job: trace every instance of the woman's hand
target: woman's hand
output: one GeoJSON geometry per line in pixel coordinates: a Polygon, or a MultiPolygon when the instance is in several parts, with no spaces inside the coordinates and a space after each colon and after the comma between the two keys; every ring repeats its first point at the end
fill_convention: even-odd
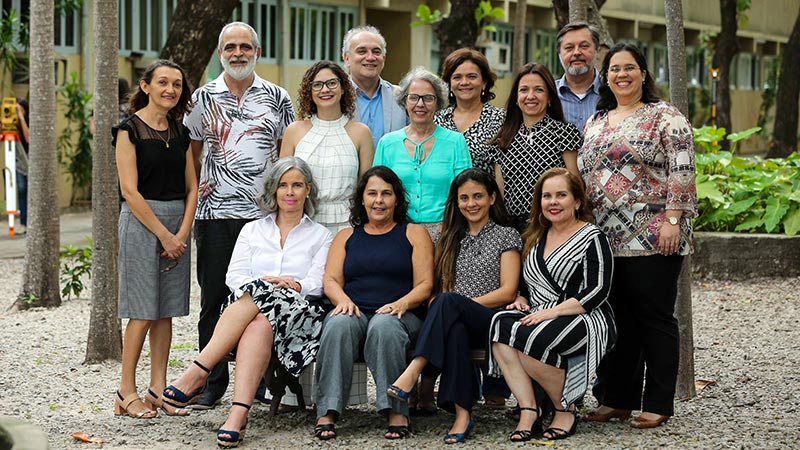
{"type": "Polygon", "coordinates": [[[277,288],[286,288],[294,290],[297,292],[301,292],[301,285],[292,277],[284,277],[264,276],[259,279],[267,282],[273,284],[277,288]]]}
{"type": "Polygon", "coordinates": [[[385,314],[396,315],[398,319],[401,319],[403,314],[408,310],[408,303],[403,300],[399,300],[392,303],[387,304],[376,310],[376,314],[385,314]]]}
{"type": "Polygon", "coordinates": [[[518,295],[512,303],[506,306],[506,310],[515,310],[525,312],[529,311],[530,307],[528,301],[523,297],[518,295]]]}
{"type": "Polygon", "coordinates": [[[159,236],[159,240],[163,248],[161,255],[169,259],[175,260],[184,255],[187,247],[185,241],[181,241],[177,236],[171,233],[167,233],[163,236],[159,236]]]}
{"type": "Polygon", "coordinates": [[[554,307],[547,309],[536,311],[520,319],[520,322],[524,325],[531,326],[545,321],[554,319],[560,316],[558,312],[554,307]]]}
{"type": "Polygon", "coordinates": [[[360,309],[352,301],[348,300],[347,301],[343,301],[336,305],[331,314],[331,316],[335,316],[341,314],[346,314],[353,317],[354,313],[357,318],[361,317],[360,313],[360,309]]]}
{"type": "Polygon", "coordinates": [[[659,232],[658,245],[660,252],[664,255],[670,255],[677,252],[679,250],[680,242],[680,225],[671,225],[666,219],[661,225],[659,232]]]}

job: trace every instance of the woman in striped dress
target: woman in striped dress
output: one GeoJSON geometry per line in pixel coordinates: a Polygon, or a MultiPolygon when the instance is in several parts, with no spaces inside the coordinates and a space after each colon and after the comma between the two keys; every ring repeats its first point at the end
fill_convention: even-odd
{"type": "Polygon", "coordinates": [[[593,225],[580,179],[564,168],[547,170],[536,184],[529,223],[523,235],[523,276],[530,294],[530,302],[519,296],[507,311],[495,314],[490,329],[490,373],[498,376],[498,367],[519,403],[521,412],[517,428],[510,436],[511,441],[528,441],[541,429],[541,415],[529,378],[539,383],[556,408],[552,423],[541,435],[548,440],[563,439],[575,433],[578,419],[573,403],[583,397],[591,375],[604,355],[615,342],[616,332],[612,311],[607,300],[613,268],[613,259],[608,241],[601,231],[593,225]]]}

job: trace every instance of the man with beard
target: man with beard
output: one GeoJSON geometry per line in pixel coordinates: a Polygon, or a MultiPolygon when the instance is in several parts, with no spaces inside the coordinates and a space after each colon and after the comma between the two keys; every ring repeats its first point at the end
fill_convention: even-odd
{"type": "Polygon", "coordinates": [[[386,41],[377,28],[367,25],[349,30],[344,36],[342,50],[343,59],[357,94],[357,107],[355,120],[362,122],[368,126],[372,133],[375,146],[383,135],[407,126],[408,119],[404,109],[400,107],[394,97],[394,91],[399,88],[380,77],[386,58],[386,41]]]}
{"type": "MultiPolygon", "coordinates": [[[[294,121],[293,107],[288,93],[282,88],[257,76],[253,70],[261,52],[258,36],[254,29],[246,23],[234,22],[226,25],[219,35],[217,52],[224,70],[223,74],[195,91],[192,97],[194,107],[183,120],[190,133],[191,146],[199,181],[199,198],[195,222],[195,232],[198,282],[201,288],[201,310],[198,324],[199,342],[201,351],[210,340],[220,315],[221,303],[231,293],[225,283],[226,272],[239,232],[246,223],[263,216],[256,201],[262,195],[266,174],[277,157],[282,136],[287,126],[294,121]]],[[[208,387],[195,409],[212,409],[227,389],[229,377],[227,362],[222,362],[213,368],[208,380],[208,387]]]]}
{"type": "Polygon", "coordinates": [[[600,77],[594,66],[596,61],[599,44],[599,34],[585,22],[577,21],[566,24],[559,32],[557,36],[557,46],[561,63],[565,71],[564,76],[556,81],[557,92],[562,104],[565,119],[577,127],[582,132],[588,119],[594,114],[599,97],[600,77]]]}

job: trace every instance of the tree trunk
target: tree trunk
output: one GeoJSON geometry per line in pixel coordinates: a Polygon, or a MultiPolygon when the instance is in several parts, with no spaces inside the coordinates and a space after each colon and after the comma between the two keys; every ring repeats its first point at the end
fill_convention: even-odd
{"type": "MultiPolygon", "coordinates": [[[[600,45],[610,49],[614,45],[614,41],[609,32],[606,20],[600,14],[600,8],[605,4],[606,0],[553,0],[552,2],[558,28],[560,29],[569,22],[574,20],[571,15],[571,5],[574,3],[582,3],[586,14],[583,20],[588,22],[600,35],[600,45]]],[[[597,58],[601,61],[605,52],[600,51],[597,58]]]]}
{"type": "Polygon", "coordinates": [[[165,45],[161,52],[159,57],[165,59],[171,59],[185,70],[188,79],[195,88],[200,86],[203,73],[217,45],[217,40],[222,27],[230,21],[231,14],[236,6],[241,2],[237,0],[178,0],[172,16],[172,20],[165,45]]]}
{"type": "Polygon", "coordinates": [[[440,46],[440,60],[439,67],[443,67],[444,60],[451,52],[460,48],[475,48],[477,39],[479,35],[478,25],[475,20],[474,12],[481,0],[451,0],[451,4],[450,15],[438,23],[435,28],[435,32],[439,40],[440,46]]]}
{"type": "MultiPolygon", "coordinates": [[[[731,64],[732,60],[739,50],[736,34],[737,30],[737,0],[720,0],[721,24],[721,29],[715,41],[715,48],[712,66],[720,69],[716,92],[717,96],[717,116],[716,123],[717,127],[724,127],[728,133],[733,132],[731,120],[730,84],[731,64]]],[[[730,148],[729,140],[723,139],[719,143],[726,150],[730,148]]]]}
{"type": "Polygon", "coordinates": [[[95,132],[93,149],[92,194],[92,228],[93,242],[92,265],[92,304],[85,363],[94,363],[109,359],[120,359],[122,346],[120,324],[117,315],[118,278],[117,267],[117,250],[118,244],[117,225],[119,210],[117,175],[114,150],[111,146],[111,128],[118,120],[117,96],[118,50],[116,46],[118,33],[117,22],[117,0],[94,0],[94,107],[95,132]]]}
{"type": "Polygon", "coordinates": [[[552,0],[553,7],[555,16],[557,23],[557,27],[559,30],[565,26],[570,20],[570,0],[552,0]]]}
{"type": "Polygon", "coordinates": [[[29,38],[30,82],[30,108],[29,185],[29,214],[30,226],[27,237],[25,266],[21,291],[14,306],[22,309],[32,306],[59,306],[61,302],[59,284],[59,223],[57,185],[58,173],[55,126],[55,81],[53,44],[54,40],[54,12],[52,0],[32,0],[30,4],[30,34],[29,38]]]}
{"type": "Polygon", "coordinates": [[[512,70],[516,71],[525,64],[524,58],[525,40],[525,31],[527,8],[527,0],[518,0],[517,2],[514,21],[514,42],[512,58],[512,70]]]}
{"type": "Polygon", "coordinates": [[[587,21],[588,17],[587,13],[588,5],[586,4],[586,0],[568,0],[569,6],[569,22],[580,21],[587,21]]]}
{"type": "MultiPolygon", "coordinates": [[[[691,282],[691,256],[685,256],[678,282],[678,294],[676,302],[676,314],[679,325],[680,347],[680,357],[676,393],[679,398],[695,397],[696,393],[694,381],[695,376],[694,369],[693,336],[691,282]]],[[[688,117],[688,103],[687,72],[682,5],[681,0],[665,0],[666,31],[668,48],[670,100],[681,112],[684,116],[688,117]]]]}
{"type": "Polygon", "coordinates": [[[797,150],[798,114],[798,96],[800,92],[800,80],[797,79],[800,72],[800,15],[799,13],[787,43],[784,49],[776,97],[775,122],[773,132],[773,136],[767,156],[768,158],[786,157],[797,150]]]}

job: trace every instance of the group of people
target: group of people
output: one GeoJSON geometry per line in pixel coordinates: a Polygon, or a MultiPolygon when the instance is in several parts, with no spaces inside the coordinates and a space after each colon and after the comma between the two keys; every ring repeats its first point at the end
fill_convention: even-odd
{"type": "Polygon", "coordinates": [[[377,29],[368,25],[347,31],[341,52],[348,72],[332,61],[319,61],[306,70],[297,96],[297,121],[288,92],[253,72],[261,51],[255,30],[238,21],[223,27],[216,50],[225,72],[193,93],[181,67],[161,59],[147,67],[130,102],[130,115],[113,129],[123,204],[120,219],[120,318],[126,318],[121,382],[115,396],[115,414],[143,418],[188,414],[190,409],[214,408],[228,385],[227,357],[233,352],[236,361],[233,400],[227,420],[217,432],[218,444],[235,448],[243,438],[252,401],[263,394],[263,376],[272,359],[295,377],[314,364],[317,439],[333,440],[348,398],[355,362],[363,357],[376,383],[376,410],[388,419],[387,440],[408,437],[411,412],[448,410],[455,418],[443,441],[464,443],[475,426],[471,411],[477,397],[515,395],[519,420],[510,440],[563,439],[573,434],[579,422],[576,407],[596,370],[593,393],[599,404],[584,420],[627,419],[635,409],[643,412],[629,424],[635,428],[654,428],[671,417],[678,362],[678,325],[673,313],[682,258],[692,251],[691,220],[696,214],[692,128],[678,110],[661,100],[640,49],[625,43],[610,49],[597,71],[598,35],[583,22],[569,23],[557,36],[558,51],[566,74],[557,81],[543,64],[528,63],[516,72],[505,110],[491,105],[496,76],[481,52],[463,48],[446,57],[441,78],[421,67],[410,70],[397,87],[379,77],[386,59],[386,41],[377,29]],[[166,386],[172,317],[188,315],[192,223],[201,297],[199,356],[181,376],[166,386]],[[150,385],[143,400],[137,392],[136,365],[149,332],[151,363],[150,385]],[[475,371],[470,350],[486,349],[487,364],[475,371]],[[553,412],[547,427],[541,405],[551,403],[553,412]],[[433,387],[438,376],[439,390],[434,404],[433,387]]]}

